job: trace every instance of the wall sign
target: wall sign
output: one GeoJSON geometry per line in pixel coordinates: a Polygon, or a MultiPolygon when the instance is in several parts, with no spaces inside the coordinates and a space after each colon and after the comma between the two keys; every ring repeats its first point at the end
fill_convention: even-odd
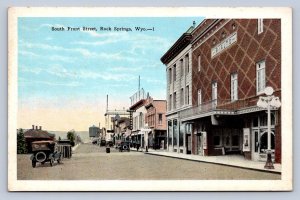
{"type": "Polygon", "coordinates": [[[212,58],[226,49],[232,45],[237,41],[237,32],[235,32],[233,33],[226,38],[220,43],[215,46],[211,49],[211,58],[212,58]]]}
{"type": "Polygon", "coordinates": [[[243,151],[245,152],[250,151],[250,129],[248,128],[244,128],[243,131],[243,151]]]}

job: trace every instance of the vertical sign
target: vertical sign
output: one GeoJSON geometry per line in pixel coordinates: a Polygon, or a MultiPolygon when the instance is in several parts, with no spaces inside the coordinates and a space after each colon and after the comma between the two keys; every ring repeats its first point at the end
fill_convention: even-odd
{"type": "Polygon", "coordinates": [[[250,151],[250,129],[248,128],[244,128],[243,131],[243,151],[246,152],[246,151],[250,151]]]}
{"type": "Polygon", "coordinates": [[[203,141],[202,139],[203,145],[203,149],[207,149],[207,132],[201,132],[202,134],[203,141]]]}

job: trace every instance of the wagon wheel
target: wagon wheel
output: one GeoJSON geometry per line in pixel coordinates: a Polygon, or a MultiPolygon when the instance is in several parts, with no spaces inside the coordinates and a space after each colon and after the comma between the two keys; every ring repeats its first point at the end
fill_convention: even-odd
{"type": "Polygon", "coordinates": [[[36,161],[34,160],[32,160],[32,167],[35,168],[36,166],[36,161]]]}
{"type": "Polygon", "coordinates": [[[54,162],[53,157],[52,159],[51,157],[50,162],[51,167],[52,167],[54,162]]]}

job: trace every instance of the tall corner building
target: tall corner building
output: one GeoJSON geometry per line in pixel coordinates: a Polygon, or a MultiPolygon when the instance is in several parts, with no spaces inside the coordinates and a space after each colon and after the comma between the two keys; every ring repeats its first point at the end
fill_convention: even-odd
{"type": "Polygon", "coordinates": [[[265,161],[267,157],[267,150],[271,149],[273,158],[277,163],[281,163],[281,109],[271,107],[271,137],[268,137],[267,124],[267,109],[256,106],[260,96],[266,96],[264,90],[268,85],[274,89],[273,95],[281,99],[281,19],[205,19],[196,27],[192,27],[177,40],[161,59],[166,66],[167,82],[167,101],[168,109],[167,116],[168,130],[168,151],[205,156],[212,156],[216,155],[225,156],[234,154],[243,156],[247,159],[257,161],[265,161]]]}

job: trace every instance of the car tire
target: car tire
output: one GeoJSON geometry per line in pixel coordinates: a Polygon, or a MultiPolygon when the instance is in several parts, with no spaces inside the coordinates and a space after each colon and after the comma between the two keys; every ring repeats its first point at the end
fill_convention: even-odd
{"type": "Polygon", "coordinates": [[[127,145],[123,145],[123,147],[121,147],[125,150],[128,150],[128,146],[127,145]]]}
{"type": "Polygon", "coordinates": [[[35,156],[36,161],[41,162],[41,163],[46,161],[47,155],[46,157],[46,153],[41,151],[42,152],[38,152],[35,156]]]}

